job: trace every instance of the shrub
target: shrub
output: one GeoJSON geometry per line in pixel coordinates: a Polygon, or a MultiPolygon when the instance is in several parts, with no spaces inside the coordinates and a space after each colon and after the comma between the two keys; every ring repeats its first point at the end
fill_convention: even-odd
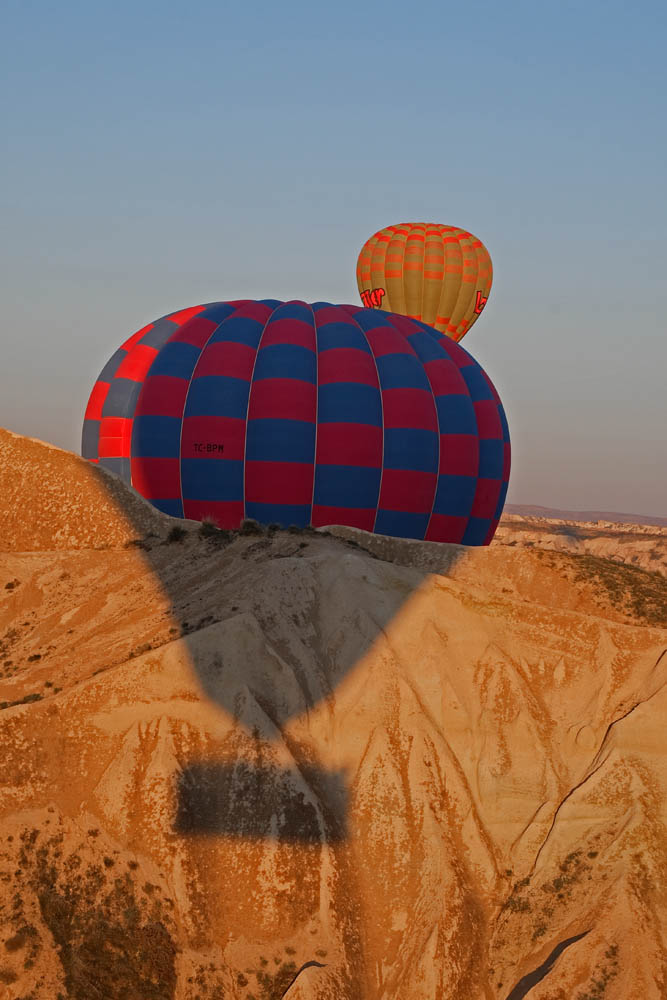
{"type": "Polygon", "coordinates": [[[178,543],[182,542],[185,537],[186,537],[187,533],[186,529],[179,525],[174,525],[169,532],[166,539],[167,544],[178,543]]]}
{"type": "Polygon", "coordinates": [[[224,529],[219,528],[215,523],[209,520],[204,520],[201,524],[199,530],[200,537],[212,543],[218,548],[228,543],[231,539],[232,533],[224,529]]]}
{"type": "Polygon", "coordinates": [[[259,522],[253,519],[247,518],[242,521],[239,529],[240,535],[260,535],[264,534],[264,528],[259,523],[259,522]]]}

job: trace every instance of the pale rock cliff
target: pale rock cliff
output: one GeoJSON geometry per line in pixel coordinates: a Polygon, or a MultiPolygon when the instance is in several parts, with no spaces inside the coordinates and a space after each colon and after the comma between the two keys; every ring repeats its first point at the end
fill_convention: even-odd
{"type": "Polygon", "coordinates": [[[227,535],[163,517],[116,481],[67,453],[0,431],[0,730],[3,754],[0,787],[0,996],[9,1000],[252,1000],[656,1000],[667,996],[667,757],[663,726],[667,711],[667,583],[662,575],[591,553],[558,553],[536,536],[532,546],[511,545],[511,522],[488,550],[403,542],[348,531],[227,535]]]}

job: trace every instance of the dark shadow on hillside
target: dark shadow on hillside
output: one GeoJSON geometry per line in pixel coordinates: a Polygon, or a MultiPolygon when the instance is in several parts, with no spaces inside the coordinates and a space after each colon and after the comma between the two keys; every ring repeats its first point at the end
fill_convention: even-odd
{"type": "Polygon", "coordinates": [[[333,843],[345,840],[346,802],[347,792],[343,774],[305,766],[296,771],[256,764],[240,759],[232,763],[194,762],[179,774],[177,796],[178,810],[174,826],[175,832],[183,834],[222,835],[254,840],[267,838],[297,843],[333,843]],[[304,782],[312,796],[304,794],[304,782]]]}
{"type": "MultiPolygon", "coordinates": [[[[147,529],[140,524],[143,504],[122,504],[118,480],[95,470],[137,530],[136,545],[170,601],[175,628],[186,645],[202,693],[235,719],[240,731],[257,737],[267,748],[281,740],[284,725],[330,697],[429,573],[447,573],[466,550],[462,547],[389,538],[346,528],[322,532],[311,529],[267,530],[249,522],[238,532],[221,531],[208,524],[199,528],[175,519],[165,520],[162,537],[140,535],[147,529]],[[318,558],[324,547],[330,581],[328,594],[315,593],[311,602],[327,601],[329,627],[334,607],[332,636],[322,636],[319,621],[306,621],[282,591],[279,567],[288,566],[297,584],[317,590],[319,578],[300,562],[318,558]],[[372,617],[351,607],[346,591],[350,571],[356,574],[355,586],[371,589],[372,617]],[[410,568],[411,574],[397,573],[397,579],[387,586],[385,570],[374,580],[378,560],[410,568]],[[212,641],[210,627],[217,629],[212,641]]],[[[225,762],[200,760],[185,762],[176,787],[178,805],[174,829],[182,835],[220,835],[305,843],[337,842],[346,837],[347,792],[342,774],[319,768],[309,749],[307,760],[301,760],[299,747],[290,746],[296,769],[283,771],[244,759],[245,749],[239,745],[238,756],[225,752],[225,762]]]]}

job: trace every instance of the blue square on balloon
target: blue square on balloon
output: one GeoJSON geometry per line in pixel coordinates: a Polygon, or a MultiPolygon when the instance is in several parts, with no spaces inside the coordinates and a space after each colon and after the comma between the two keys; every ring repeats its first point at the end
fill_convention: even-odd
{"type": "Polygon", "coordinates": [[[364,334],[354,324],[334,321],[323,325],[317,329],[317,343],[319,352],[337,348],[349,348],[362,350],[368,354],[371,353],[368,342],[364,334]]]}
{"type": "Polygon", "coordinates": [[[465,366],[460,369],[462,375],[467,385],[471,397],[474,402],[493,399],[493,394],[481,368],[476,363],[465,366]]]}
{"type": "Polygon", "coordinates": [[[489,530],[491,524],[491,520],[487,518],[470,517],[461,544],[478,546],[483,545],[489,530]]]}
{"type": "Polygon", "coordinates": [[[435,397],[435,401],[438,417],[440,434],[470,434],[477,435],[477,421],[473,405],[468,395],[448,394],[435,397]]]}
{"type": "Polygon", "coordinates": [[[190,385],[185,408],[185,416],[213,416],[232,417],[245,419],[247,413],[250,385],[249,381],[228,376],[203,375],[194,378],[190,385]]]}
{"type": "Polygon", "coordinates": [[[429,513],[416,513],[379,509],[377,514],[373,533],[398,537],[423,539],[427,529],[430,517],[429,513]]]}
{"type": "Polygon", "coordinates": [[[271,317],[269,323],[279,320],[289,319],[298,320],[307,323],[312,327],[314,324],[314,317],[312,308],[308,305],[295,301],[290,302],[279,303],[271,317]]]}
{"type": "Polygon", "coordinates": [[[178,418],[158,415],[140,415],[134,418],[132,433],[131,453],[133,457],[168,458],[178,458],[180,454],[180,445],[182,421],[178,418]]]}
{"type": "Polygon", "coordinates": [[[365,331],[371,330],[380,327],[390,327],[393,331],[395,328],[388,317],[383,312],[372,309],[361,309],[354,313],[354,322],[365,331]]]}
{"type": "Polygon", "coordinates": [[[151,499],[150,503],[164,513],[170,516],[183,518],[184,515],[182,502],[180,498],[169,498],[167,499],[151,499]]]}
{"type": "Polygon", "coordinates": [[[414,355],[402,353],[386,354],[376,358],[376,362],[381,386],[383,390],[395,388],[417,388],[431,391],[430,384],[422,365],[414,355]]]}
{"type": "Polygon", "coordinates": [[[419,330],[406,338],[422,363],[426,363],[430,361],[443,359],[449,361],[448,356],[445,351],[436,340],[423,331],[419,330]]]}
{"type": "Polygon", "coordinates": [[[502,479],[504,454],[504,442],[499,439],[481,439],[479,443],[480,454],[479,455],[479,477],[490,479],[502,479]]]}
{"type": "Polygon", "coordinates": [[[364,509],[376,508],[380,491],[381,468],[373,468],[330,464],[332,465],[317,465],[315,473],[314,494],[314,504],[321,506],[364,509]]]}
{"type": "Polygon", "coordinates": [[[370,425],[378,427],[382,426],[382,406],[380,392],[377,387],[360,383],[337,382],[320,385],[318,392],[318,423],[344,423],[370,425]]]}
{"type": "Polygon", "coordinates": [[[501,424],[502,429],[503,439],[505,442],[509,442],[509,429],[507,419],[502,405],[498,405],[498,412],[501,424]]]}
{"type": "Polygon", "coordinates": [[[191,458],[183,458],[181,462],[181,473],[182,495],[184,500],[203,501],[239,501],[243,499],[244,461],[191,458]]]}
{"type": "Polygon", "coordinates": [[[472,508],[477,486],[477,476],[443,474],[438,476],[438,482],[433,509],[433,513],[447,516],[468,517],[472,508]]]}
{"type": "Polygon", "coordinates": [[[236,307],[228,303],[220,302],[207,305],[204,312],[199,315],[199,318],[206,319],[219,324],[230,317],[234,312],[236,307]]]}
{"type": "Polygon", "coordinates": [[[253,377],[255,381],[270,378],[282,378],[302,380],[315,385],[317,378],[317,365],[315,352],[300,345],[282,343],[261,347],[257,355],[253,377]]]}
{"type": "Polygon", "coordinates": [[[211,337],[208,343],[225,342],[242,343],[257,350],[263,330],[263,324],[257,320],[247,317],[231,315],[228,319],[222,321],[211,337]]]}
{"type": "Polygon", "coordinates": [[[291,526],[304,527],[310,523],[311,515],[311,505],[271,504],[246,501],[245,508],[245,516],[264,524],[277,524],[286,528],[291,526]]]}
{"type": "Polygon", "coordinates": [[[419,428],[391,428],[384,431],[384,457],[383,464],[387,469],[410,470],[437,473],[439,463],[439,440],[437,432],[419,428]]]}
{"type": "Polygon", "coordinates": [[[159,352],[152,363],[149,372],[150,376],[169,376],[190,379],[201,352],[201,348],[184,342],[173,341],[166,344],[159,352]]]}
{"type": "Polygon", "coordinates": [[[314,462],[316,425],[305,421],[272,418],[250,419],[247,424],[246,449],[246,461],[287,462],[313,463],[314,462]]]}
{"type": "Polygon", "coordinates": [[[501,517],[503,510],[508,489],[508,482],[504,482],[501,486],[500,492],[496,509],[494,515],[494,520],[497,520],[501,517]]]}

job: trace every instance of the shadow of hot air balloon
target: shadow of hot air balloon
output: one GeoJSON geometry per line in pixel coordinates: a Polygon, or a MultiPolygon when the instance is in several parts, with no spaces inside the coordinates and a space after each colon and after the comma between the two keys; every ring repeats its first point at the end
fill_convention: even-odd
{"type": "MultiPolygon", "coordinates": [[[[300,656],[289,652],[296,626],[281,601],[276,528],[346,525],[383,535],[455,544],[434,546],[429,569],[447,570],[465,545],[489,544],[502,511],[509,473],[509,433],[499,397],[483,369],[457,343],[424,324],[373,309],[267,300],[211,303],[172,313],[138,331],[112,356],[92,390],[83,431],[83,456],[121,477],[166,514],[214,523],[221,529],[238,530],[247,517],[274,528],[255,542],[267,548],[267,571],[258,592],[244,596],[261,618],[262,586],[278,594],[282,656],[291,657],[289,682],[256,654],[263,637],[240,613],[221,622],[218,657],[202,656],[201,633],[186,626],[182,578],[161,554],[145,553],[179,620],[202,691],[247,730],[242,750],[233,739],[221,757],[187,762],[178,777],[175,831],[315,843],[339,841],[346,833],[346,781],[306,757],[287,767],[262,757],[262,747],[289,722],[324,701],[376,640],[429,570],[414,570],[412,577],[379,600],[373,623],[365,621],[327,664],[313,663],[303,642],[300,656]],[[267,726],[262,734],[255,723],[257,705],[267,726]]],[[[212,557],[209,574],[231,571],[223,559],[212,557]]],[[[294,537],[283,531],[281,545],[294,546],[294,537]]]]}

